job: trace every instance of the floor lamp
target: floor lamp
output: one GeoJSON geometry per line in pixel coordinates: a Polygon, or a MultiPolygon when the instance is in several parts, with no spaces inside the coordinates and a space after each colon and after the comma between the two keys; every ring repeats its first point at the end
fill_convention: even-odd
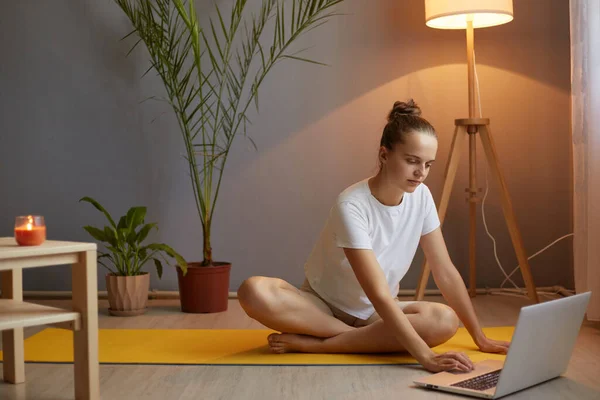
{"type": "MultiPolygon", "coordinates": [[[[468,77],[468,90],[469,118],[456,119],[454,135],[445,174],[443,189],[438,212],[441,223],[443,224],[460,157],[460,153],[465,137],[469,136],[469,188],[465,190],[468,194],[470,221],[469,244],[469,294],[473,298],[476,294],[476,208],[479,201],[476,176],[476,134],[479,133],[483,148],[493,176],[499,185],[503,212],[530,299],[537,303],[539,301],[524,246],[521,234],[518,228],[508,190],[499,165],[498,158],[491,132],[489,119],[476,117],[475,100],[474,45],[474,29],[500,25],[512,21],[513,17],[512,0],[425,0],[426,25],[433,28],[444,29],[466,29],[468,77]]],[[[425,260],[418,284],[415,299],[422,300],[429,277],[430,271],[427,261],[425,260]]]]}

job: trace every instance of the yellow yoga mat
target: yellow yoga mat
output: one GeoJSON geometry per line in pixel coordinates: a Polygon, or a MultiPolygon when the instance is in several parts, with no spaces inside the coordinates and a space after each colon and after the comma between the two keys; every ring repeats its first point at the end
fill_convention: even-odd
{"type": "MultiPolygon", "coordinates": [[[[155,329],[99,329],[99,361],[103,364],[161,364],[184,365],[372,365],[417,364],[416,360],[410,356],[402,353],[388,354],[304,354],[298,353],[276,354],[270,353],[267,344],[267,336],[274,331],[268,330],[185,330],[171,329],[167,330],[155,329]]],[[[25,361],[47,363],[73,363],[73,331],[54,328],[47,328],[25,340],[25,361]]],[[[504,359],[505,355],[480,353],[464,328],[460,328],[456,335],[446,343],[433,349],[439,353],[449,351],[458,351],[466,353],[473,361],[488,359],[504,359]]],[[[487,336],[494,339],[510,341],[514,327],[483,328],[487,336]]]]}

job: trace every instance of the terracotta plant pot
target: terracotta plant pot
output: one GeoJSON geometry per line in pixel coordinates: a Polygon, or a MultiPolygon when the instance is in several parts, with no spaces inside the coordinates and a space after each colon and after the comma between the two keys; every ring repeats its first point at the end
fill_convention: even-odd
{"type": "Polygon", "coordinates": [[[109,314],[116,316],[129,316],[140,315],[146,312],[149,288],[150,281],[150,277],[148,273],[143,273],[142,275],[132,276],[118,276],[110,274],[106,274],[106,285],[108,294],[109,306],[109,314]]]}
{"type": "Polygon", "coordinates": [[[182,311],[188,313],[213,313],[226,311],[228,307],[228,300],[231,263],[218,262],[211,266],[203,266],[199,263],[188,263],[188,270],[185,278],[181,269],[177,268],[179,287],[181,306],[182,311]]]}

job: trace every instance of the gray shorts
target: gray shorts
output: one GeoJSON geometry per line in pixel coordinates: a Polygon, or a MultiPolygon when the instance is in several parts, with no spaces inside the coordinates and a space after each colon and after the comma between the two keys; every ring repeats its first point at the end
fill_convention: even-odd
{"type": "MultiPolygon", "coordinates": [[[[381,318],[375,311],[367,320],[360,319],[345,312],[332,305],[325,300],[310,286],[309,282],[306,279],[300,288],[301,295],[312,303],[325,313],[345,323],[350,326],[359,327],[369,325],[381,319],[381,318]]],[[[396,302],[401,309],[403,309],[409,305],[418,301],[401,301],[396,298],[396,302]]]]}

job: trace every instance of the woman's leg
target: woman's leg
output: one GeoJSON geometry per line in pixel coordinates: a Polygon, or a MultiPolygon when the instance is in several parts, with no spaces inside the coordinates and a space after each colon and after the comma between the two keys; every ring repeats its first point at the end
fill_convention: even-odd
{"type": "Polygon", "coordinates": [[[328,306],[314,295],[302,292],[297,288],[280,279],[265,277],[251,277],[242,283],[238,291],[238,298],[242,307],[250,317],[270,328],[282,332],[300,334],[323,338],[332,337],[344,332],[356,329],[335,318],[328,306]]]}
{"type": "MultiPolygon", "coordinates": [[[[269,342],[272,349],[277,352],[288,352],[292,351],[314,353],[373,353],[406,351],[406,350],[380,318],[369,325],[342,332],[329,338],[320,338],[302,335],[290,334],[274,334],[269,336],[269,342]]],[[[458,328],[458,318],[451,308],[443,304],[427,302],[416,302],[405,307],[403,311],[417,332],[431,348],[445,342],[455,334],[458,328]]]]}

